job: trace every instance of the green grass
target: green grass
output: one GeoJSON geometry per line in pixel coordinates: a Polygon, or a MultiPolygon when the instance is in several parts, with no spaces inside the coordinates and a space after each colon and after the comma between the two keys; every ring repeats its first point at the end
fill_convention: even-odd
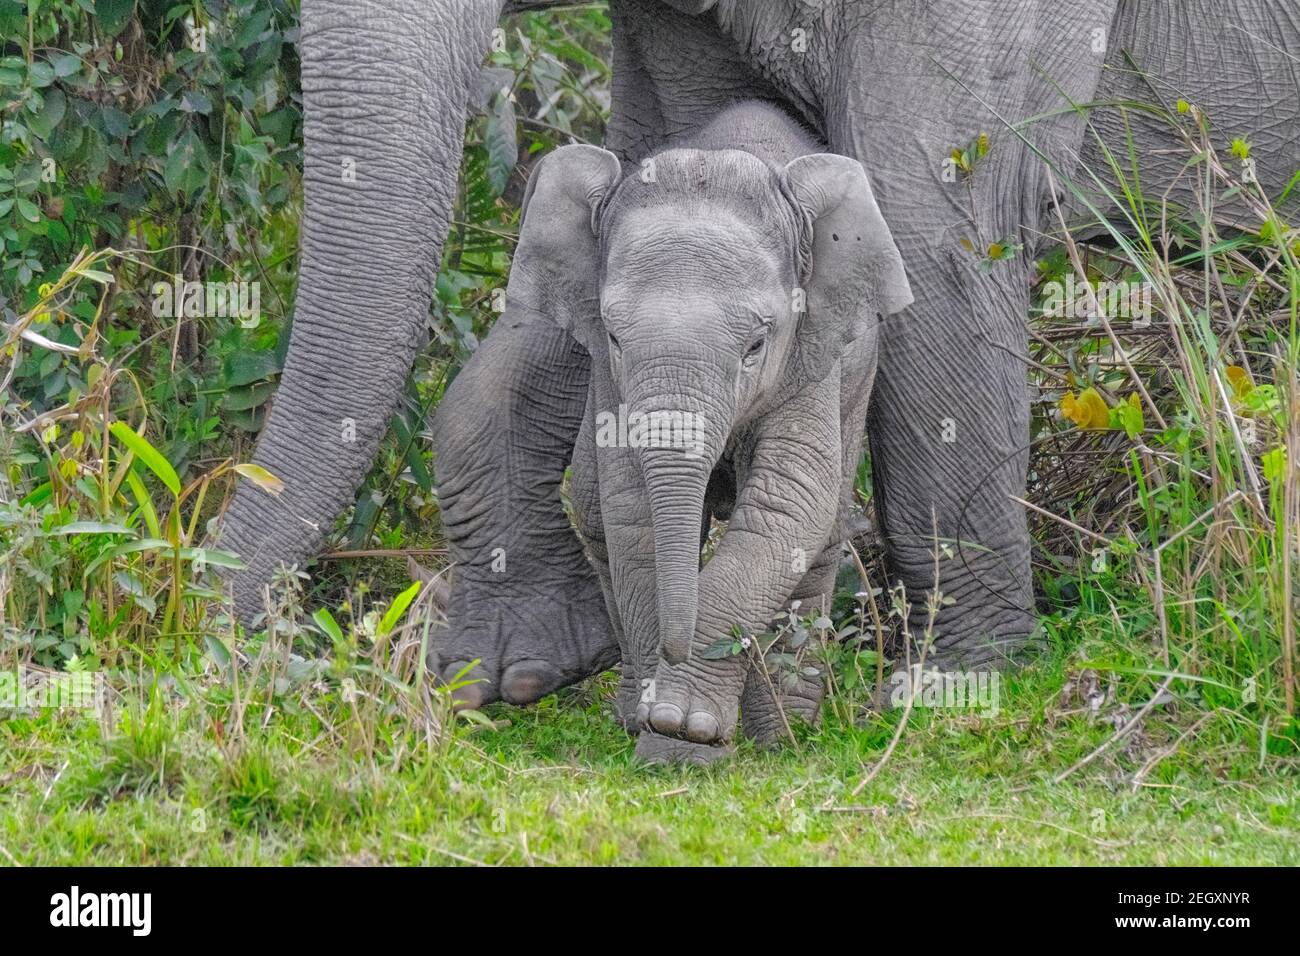
{"type": "Polygon", "coordinates": [[[454,733],[432,743],[400,709],[403,690],[382,682],[373,712],[346,701],[337,682],[318,679],[272,700],[246,704],[243,735],[236,731],[236,705],[219,680],[154,690],[118,712],[107,730],[92,717],[69,713],[0,722],[0,859],[23,864],[535,864],[622,863],[655,864],[1300,864],[1300,759],[1253,748],[1239,725],[1251,708],[1205,712],[1191,746],[1175,745],[1187,722],[1182,694],[1153,712],[1140,729],[1058,784],[1051,781],[1107,739],[1150,689],[1150,677],[1119,677],[1096,713],[1066,683],[1081,672],[1079,657],[1053,649],[1003,684],[1000,713],[988,719],[970,712],[914,711],[895,751],[857,798],[850,791],[886,751],[902,711],[802,732],[800,746],[758,753],[745,743],[731,760],[706,768],[648,768],[635,761],[632,741],[609,717],[609,677],[552,696],[533,709],[493,707],[494,728],[461,722],[454,733]],[[1135,788],[1135,775],[1155,758],[1135,788]]]}

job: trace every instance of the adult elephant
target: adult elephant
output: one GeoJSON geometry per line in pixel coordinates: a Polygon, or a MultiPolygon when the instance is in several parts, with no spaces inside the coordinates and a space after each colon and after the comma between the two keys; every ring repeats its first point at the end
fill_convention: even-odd
{"type": "MultiPolygon", "coordinates": [[[[1093,155],[1077,103],[1153,98],[1153,84],[1126,65],[1151,66],[1158,92],[1204,105],[1225,139],[1243,135],[1254,142],[1260,183],[1276,192],[1297,165],[1299,66],[1282,49],[1300,49],[1300,15],[1294,2],[1207,0],[929,0],[611,0],[614,54],[613,108],[606,145],[629,164],[703,123],[733,99],[768,98],[801,115],[835,151],[861,160],[905,262],[916,303],[886,323],[869,425],[875,495],[891,571],[917,606],[934,584],[937,532],[939,585],[948,602],[937,616],[933,656],[968,668],[1001,661],[1033,630],[1028,536],[1020,505],[1027,465],[1028,401],[1024,360],[1032,248],[1050,224],[1048,158],[1062,182],[1093,155]],[[985,130],[994,132],[992,148],[970,174],[954,174],[947,157],[985,130]],[[981,265],[977,250],[997,241],[1025,247],[1011,258],[981,265]]],[[[374,455],[419,342],[456,186],[466,102],[504,0],[305,0],[301,42],[306,142],[302,264],[290,357],[255,459],[287,482],[279,498],[242,486],[224,520],[225,541],[250,563],[233,583],[240,613],[249,616],[276,563],[302,559],[349,501],[374,455]]],[[[483,659],[476,698],[527,702],[617,660],[598,588],[561,508],[558,487],[581,420],[589,360],[581,346],[556,330],[555,313],[593,308],[588,285],[529,282],[565,253],[526,235],[515,259],[508,310],[447,394],[436,426],[440,497],[457,572],[442,665],[483,659]]],[[[1145,123],[1141,151],[1162,146],[1160,124],[1145,123]]],[[[545,236],[545,223],[527,221],[525,231],[545,236]]],[[[556,5],[521,1],[512,10],[556,5]]],[[[1170,183],[1143,180],[1152,194],[1170,183]]],[[[1172,181],[1175,164],[1156,170],[1172,181]]]]}

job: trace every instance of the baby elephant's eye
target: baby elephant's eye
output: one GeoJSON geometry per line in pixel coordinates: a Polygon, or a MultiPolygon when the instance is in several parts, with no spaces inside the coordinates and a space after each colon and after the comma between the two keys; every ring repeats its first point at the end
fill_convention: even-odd
{"type": "Polygon", "coordinates": [[[620,350],[621,348],[620,344],[615,336],[611,333],[607,333],[609,345],[615,350],[620,350]]]}
{"type": "Polygon", "coordinates": [[[747,362],[751,362],[757,358],[762,352],[766,342],[766,333],[755,339],[746,351],[744,358],[747,362]]]}

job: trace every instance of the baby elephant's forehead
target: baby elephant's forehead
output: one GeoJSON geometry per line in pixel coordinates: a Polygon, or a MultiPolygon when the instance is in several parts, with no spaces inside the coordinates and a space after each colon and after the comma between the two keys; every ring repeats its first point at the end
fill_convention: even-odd
{"type": "Polygon", "coordinates": [[[607,279],[615,278],[634,285],[659,282],[741,284],[760,288],[793,280],[793,259],[788,238],[778,226],[741,216],[726,207],[700,209],[691,213],[665,206],[625,210],[606,238],[604,266],[607,279]]]}
{"type": "Polygon", "coordinates": [[[720,280],[786,281],[793,270],[799,226],[791,205],[783,191],[779,172],[751,154],[732,150],[679,150],[663,152],[624,180],[601,218],[601,244],[606,271],[658,279],[670,273],[680,278],[704,276],[720,280]]]}
{"type": "Polygon", "coordinates": [[[614,219],[631,210],[666,206],[684,214],[702,216],[728,207],[743,218],[761,223],[767,220],[781,221],[792,213],[783,193],[780,172],[753,155],[737,150],[674,149],[659,154],[647,160],[620,183],[607,212],[614,219]]]}

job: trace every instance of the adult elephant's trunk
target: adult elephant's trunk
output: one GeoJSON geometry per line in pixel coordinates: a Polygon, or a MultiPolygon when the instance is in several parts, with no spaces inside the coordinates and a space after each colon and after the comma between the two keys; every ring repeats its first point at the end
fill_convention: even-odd
{"type": "Polygon", "coordinates": [[[307,558],[349,502],[376,453],[419,345],[457,186],[467,99],[504,0],[304,0],[300,46],[305,130],[304,191],[299,281],[288,357],[273,407],[253,459],[285,482],[284,492],[275,497],[247,483],[239,488],[222,522],[221,545],[241,554],[248,566],[231,581],[238,616],[247,624],[262,606],[262,591],[277,566],[307,558]]]}

